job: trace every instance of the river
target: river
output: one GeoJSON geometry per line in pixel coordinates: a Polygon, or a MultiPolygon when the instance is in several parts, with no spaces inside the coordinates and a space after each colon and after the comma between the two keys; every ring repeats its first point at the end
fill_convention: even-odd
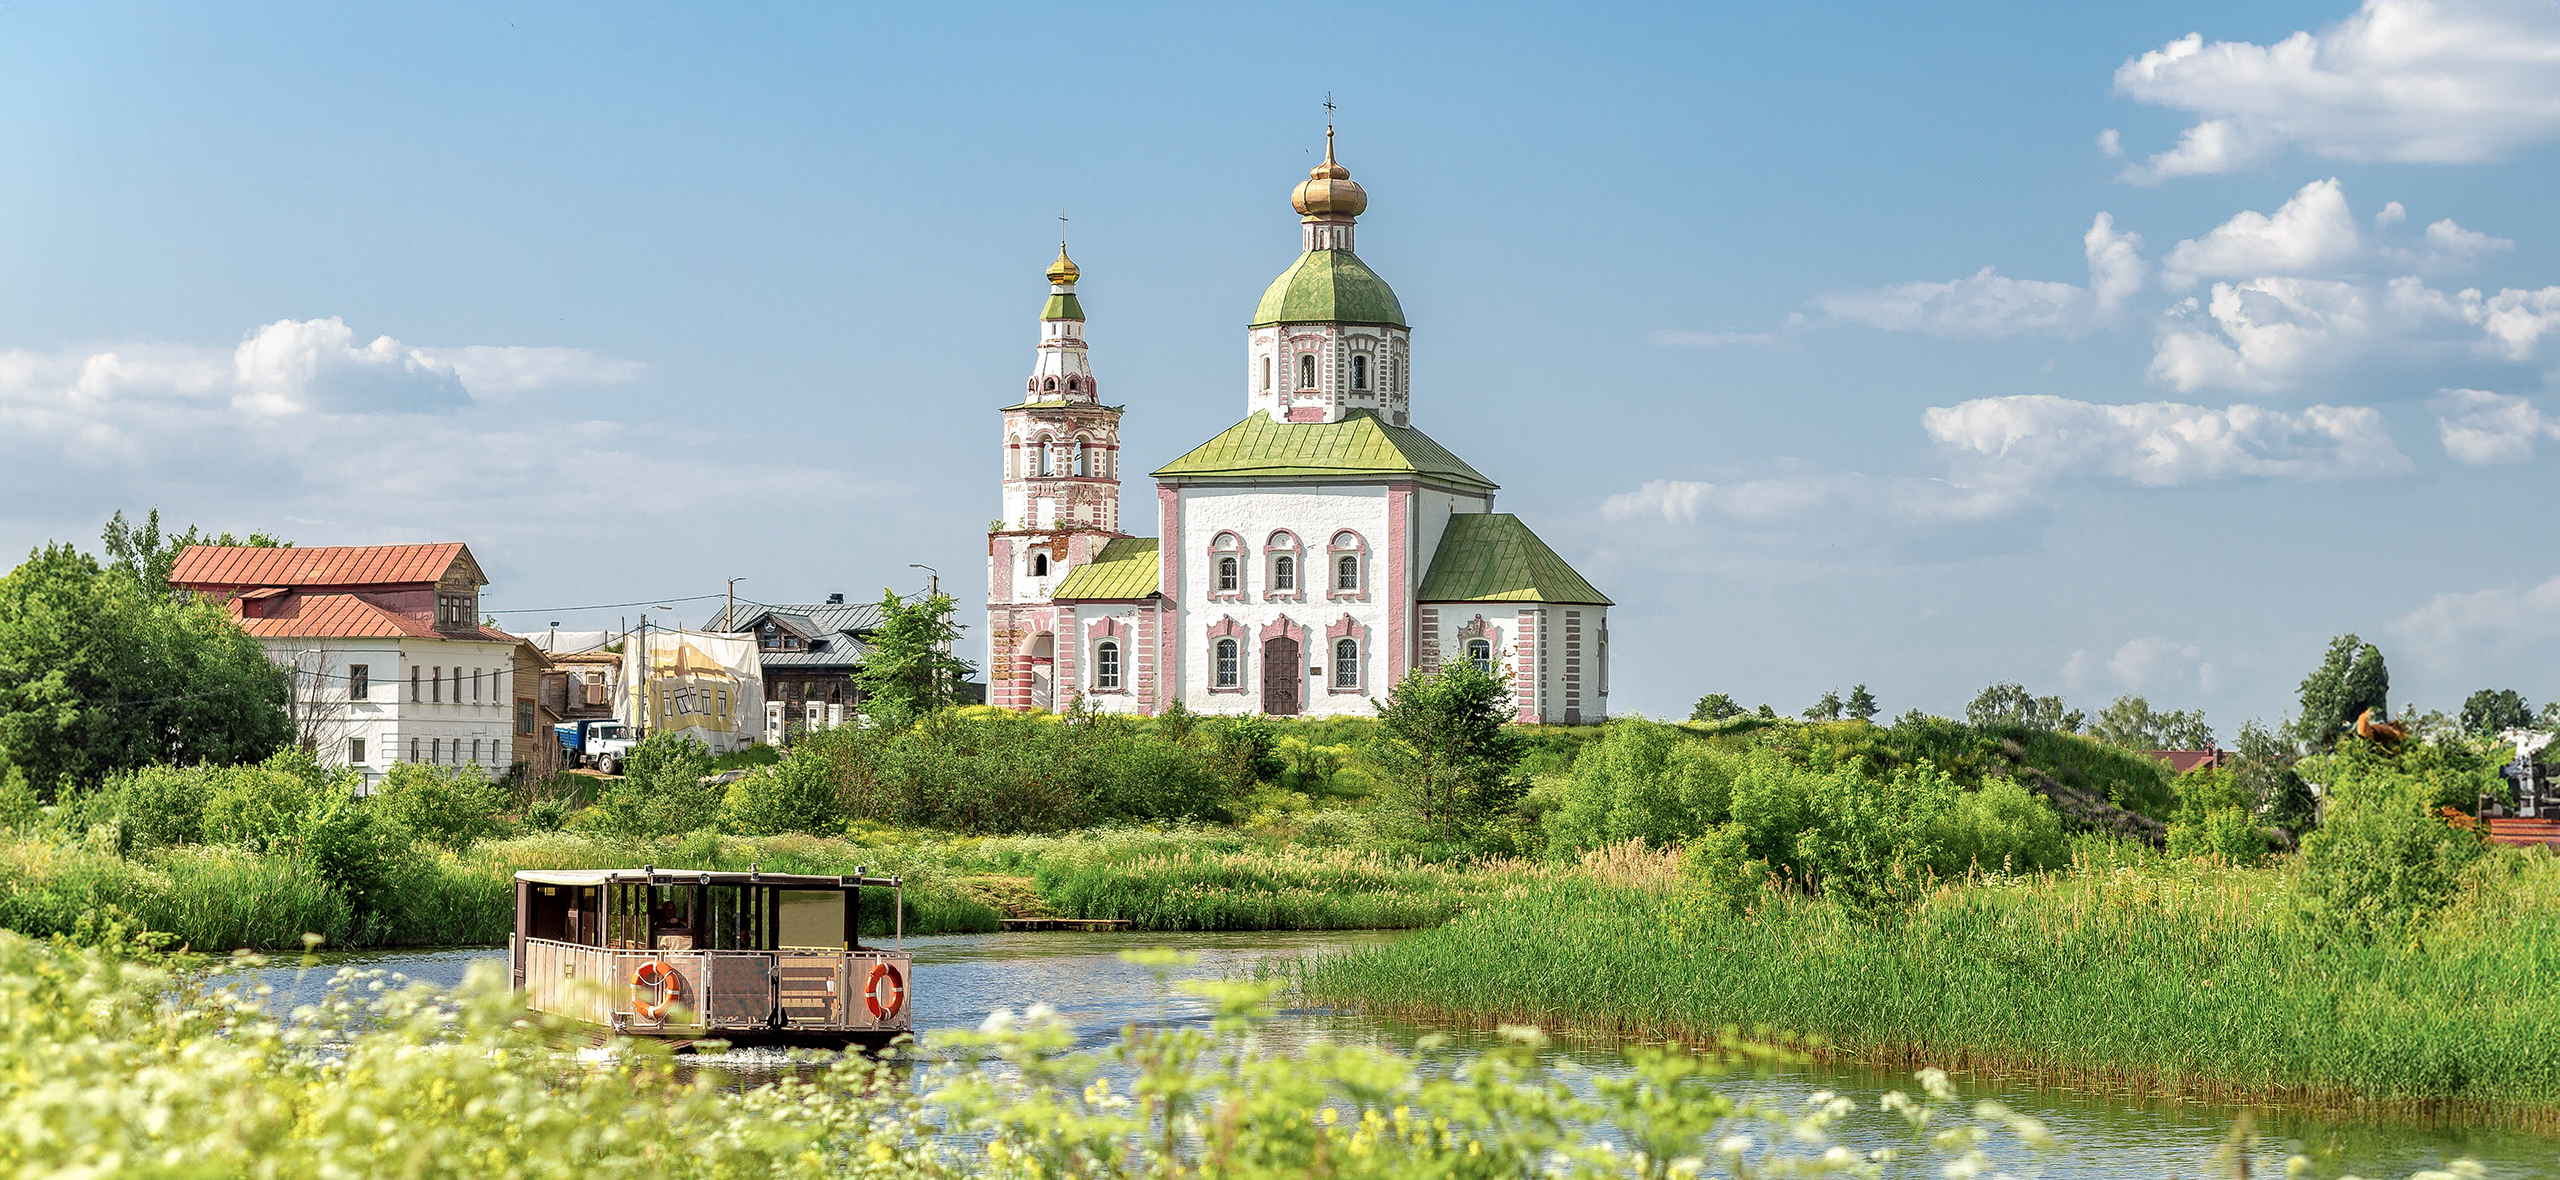
{"type": "MultiPolygon", "coordinates": [[[[1073,1025],[1082,1049],[1109,1044],[1129,1022],[1207,1025],[1209,1013],[1201,1002],[1160,989],[1152,972],[1119,961],[1122,949],[1172,947],[1197,957],[1176,974],[1189,977],[1242,976],[1282,959],[1329,953],[1394,938],[1391,932],[1271,932],[1196,934],[1102,934],[1056,933],[939,936],[907,939],[917,965],[913,1000],[918,1031],[976,1026],[992,1010],[1048,1003],[1073,1025]]],[[[1993,1098],[2045,1120],[2065,1147],[2055,1154],[1998,1160],[2007,1167],[2067,1178],[2203,1176],[2240,1111],[2208,1104],[2149,1102],[2004,1081],[1958,1078],[1967,1099],[1993,1098]]],[[[2261,1141],[2252,1174],[2281,1176],[2285,1139],[2342,1148],[2344,1161],[2365,1177],[2400,1177],[2463,1155],[2481,1160],[2495,1177],[2560,1177],[2560,1137],[2483,1128],[2395,1122],[2379,1126],[2309,1112],[2260,1110],[2254,1116],[2261,1141]]],[[[1917,1090],[1907,1075],[1821,1065],[1730,1079],[1728,1085],[1791,1102],[1819,1088],[1855,1097],[1866,1111],[1842,1130],[1841,1141],[1862,1149],[1900,1141],[1873,1107],[1891,1089],[1917,1090]]],[[[257,974],[289,1005],[315,1001],[338,965],[377,969],[444,986],[456,984],[474,961],[505,959],[502,947],[327,955],[321,969],[271,968],[257,974]]],[[[1268,1052],[1287,1053],[1313,1037],[1403,1049],[1431,1029],[1326,1008],[1288,1010],[1258,1035],[1268,1052]]],[[[1554,1064],[1596,1070],[1616,1069],[1619,1054],[1608,1046],[1559,1043],[1549,1050],[1554,1064]]],[[[775,1055],[738,1053],[701,1060],[750,1081],[780,1066],[775,1055]]],[[[1490,1034],[1447,1029],[1462,1048],[1490,1034]]]]}

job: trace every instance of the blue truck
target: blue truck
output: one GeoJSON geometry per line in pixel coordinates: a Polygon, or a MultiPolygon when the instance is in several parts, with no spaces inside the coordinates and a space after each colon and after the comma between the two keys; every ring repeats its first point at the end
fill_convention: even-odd
{"type": "Polygon", "coordinates": [[[631,728],[618,720],[604,718],[566,722],[555,725],[555,733],[567,762],[571,767],[591,767],[609,775],[622,775],[627,752],[637,743],[631,728]]]}

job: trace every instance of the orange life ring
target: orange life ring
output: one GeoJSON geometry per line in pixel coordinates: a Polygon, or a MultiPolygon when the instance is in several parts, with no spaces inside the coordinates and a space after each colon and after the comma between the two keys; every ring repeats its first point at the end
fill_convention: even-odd
{"type": "Polygon", "coordinates": [[[684,980],[671,965],[661,960],[651,960],[637,968],[630,981],[634,1011],[643,1018],[654,1022],[661,1021],[666,1006],[682,1001],[684,980]],[[641,998],[643,989],[654,990],[659,993],[657,1002],[651,1003],[641,998]]]}
{"type": "Polygon", "coordinates": [[[887,1019],[900,1011],[906,1000],[906,988],[902,975],[894,966],[885,961],[875,963],[868,973],[863,989],[863,996],[869,1011],[875,1020],[887,1019]]]}

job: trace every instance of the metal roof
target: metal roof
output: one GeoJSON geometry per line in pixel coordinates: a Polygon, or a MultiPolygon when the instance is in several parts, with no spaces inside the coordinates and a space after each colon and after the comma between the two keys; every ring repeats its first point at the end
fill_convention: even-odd
{"type": "Polygon", "coordinates": [[[723,608],[702,628],[707,631],[738,632],[751,629],[767,614],[777,613],[808,619],[814,635],[835,632],[861,633],[876,629],[882,621],[880,607],[875,601],[834,604],[740,604],[736,609],[737,626],[729,625],[730,611],[723,608]]]}
{"type": "Polygon", "coordinates": [[[1387,425],[1370,410],[1353,410],[1342,420],[1331,423],[1279,423],[1259,411],[1152,474],[1160,478],[1253,477],[1309,477],[1326,478],[1386,476],[1424,479],[1463,487],[1492,490],[1498,486],[1417,429],[1387,425]]]}
{"type": "MultiPolygon", "coordinates": [[[[518,637],[487,627],[438,629],[422,616],[390,610],[351,593],[290,593],[265,599],[260,606],[261,617],[239,619],[243,629],[256,638],[349,638],[410,637],[428,639],[491,641],[512,644],[522,642],[518,637]]],[[[230,606],[236,618],[240,603],[230,606]]]]}
{"type": "Polygon", "coordinates": [[[463,543],[415,545],[279,548],[235,546],[190,546],[181,552],[170,574],[171,583],[197,589],[280,586],[371,586],[434,583],[445,577],[459,559],[467,562],[478,584],[486,585],[463,543]]]}
{"type": "Polygon", "coordinates": [[[1284,322],[1370,323],[1406,326],[1400,302],[1388,284],[1348,249],[1307,250],[1269,285],[1255,309],[1252,327],[1284,322]]]}
{"type": "Polygon", "coordinates": [[[1052,600],[1138,600],[1158,594],[1161,580],[1160,550],[1158,538],[1120,537],[1109,540],[1090,561],[1071,570],[1052,593],[1052,600]]]}
{"type": "Polygon", "coordinates": [[[1420,602],[1491,602],[1510,601],[1603,605],[1612,603],[1513,515],[1508,513],[1461,513],[1451,516],[1416,599],[1420,602]]]}

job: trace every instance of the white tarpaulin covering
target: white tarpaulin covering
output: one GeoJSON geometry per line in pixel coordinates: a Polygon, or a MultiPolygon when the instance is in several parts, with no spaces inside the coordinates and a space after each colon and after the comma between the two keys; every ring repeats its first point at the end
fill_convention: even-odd
{"type": "Polygon", "coordinates": [[[620,677],[613,696],[617,718],[641,727],[648,736],[674,732],[705,745],[716,755],[749,746],[761,735],[766,722],[759,657],[752,635],[651,629],[645,633],[645,645],[637,634],[625,646],[620,677]]]}

